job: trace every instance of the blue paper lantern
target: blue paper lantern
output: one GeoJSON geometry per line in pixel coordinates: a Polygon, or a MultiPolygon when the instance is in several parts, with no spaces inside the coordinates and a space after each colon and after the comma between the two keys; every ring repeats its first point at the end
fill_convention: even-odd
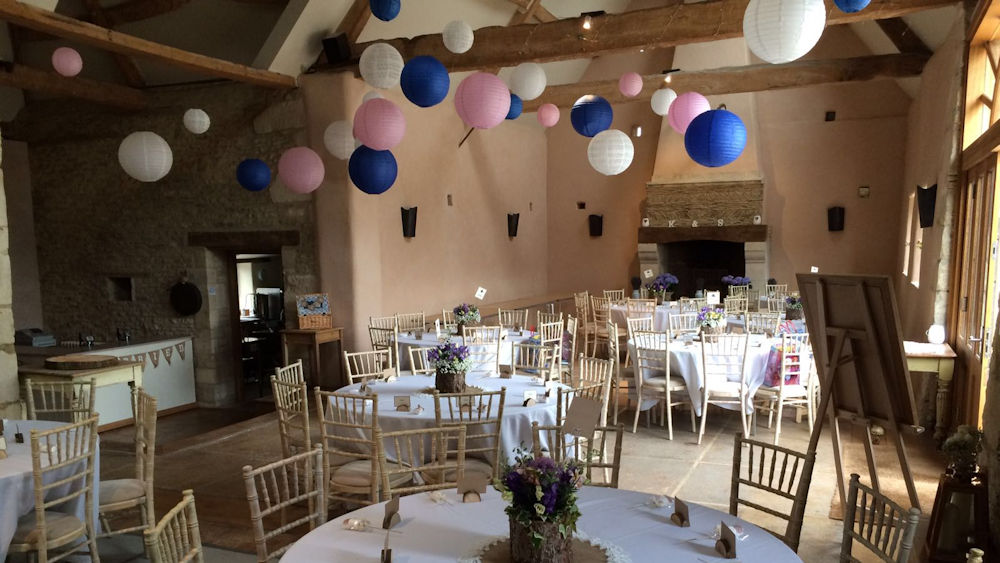
{"type": "Polygon", "coordinates": [[[370,0],[370,7],[373,15],[380,20],[388,22],[394,19],[399,13],[401,9],[401,4],[400,0],[370,0]]]}
{"type": "Polygon", "coordinates": [[[834,0],[835,5],[842,11],[846,13],[853,13],[861,11],[870,4],[870,0],[834,0]]]}
{"type": "Polygon", "coordinates": [[[396,159],[390,151],[378,151],[362,145],[356,149],[350,159],[349,166],[349,174],[352,181],[358,189],[368,194],[375,195],[382,194],[392,186],[396,179],[398,171],[396,159]]]}
{"type": "Polygon", "coordinates": [[[613,118],[613,110],[609,102],[604,98],[593,95],[587,95],[578,99],[571,109],[571,122],[575,130],[580,134],[587,137],[593,137],[600,132],[610,128],[613,118]]]}
{"type": "Polygon", "coordinates": [[[271,172],[267,164],[258,159],[246,159],[239,164],[236,171],[236,177],[239,184],[245,189],[252,192],[262,191],[268,187],[271,181],[271,172]]]}
{"type": "Polygon", "coordinates": [[[741,119],[736,114],[723,109],[706,111],[696,117],[689,126],[685,134],[685,147],[690,157],[696,162],[706,167],[720,167],[730,164],[738,158],[746,146],[747,138],[747,131],[741,119]]]}
{"type": "Polygon", "coordinates": [[[511,93],[510,96],[511,103],[510,104],[510,108],[507,114],[506,119],[511,120],[517,119],[521,114],[523,110],[523,103],[520,97],[515,94],[511,93]]]}
{"type": "Polygon", "coordinates": [[[441,102],[448,94],[450,83],[448,71],[442,63],[432,56],[417,56],[406,63],[401,73],[400,82],[402,90],[407,99],[419,107],[431,107],[441,102]]]}

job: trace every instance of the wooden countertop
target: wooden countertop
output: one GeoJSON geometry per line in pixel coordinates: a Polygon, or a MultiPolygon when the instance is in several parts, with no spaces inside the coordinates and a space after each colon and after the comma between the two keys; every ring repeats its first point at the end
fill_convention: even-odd
{"type": "Polygon", "coordinates": [[[904,349],[905,353],[908,358],[956,358],[957,354],[954,351],[947,343],[941,344],[936,344],[908,341],[904,341],[904,349]]]}
{"type": "Polygon", "coordinates": [[[117,341],[108,342],[88,348],[84,346],[74,347],[53,346],[49,347],[15,346],[15,351],[18,356],[48,357],[62,355],[109,351],[122,348],[155,344],[177,340],[191,340],[192,336],[178,335],[180,336],[171,336],[135,339],[131,339],[128,343],[117,341]]]}
{"type": "Polygon", "coordinates": [[[37,366],[27,365],[18,367],[18,375],[23,378],[35,375],[63,377],[68,378],[78,378],[107,372],[124,368],[141,367],[145,364],[141,362],[136,362],[119,362],[118,365],[101,368],[82,370],[55,370],[37,366]]]}

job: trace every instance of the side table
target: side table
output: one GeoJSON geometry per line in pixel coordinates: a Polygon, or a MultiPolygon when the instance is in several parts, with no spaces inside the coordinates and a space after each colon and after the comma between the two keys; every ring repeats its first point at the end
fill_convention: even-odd
{"type": "Polygon", "coordinates": [[[950,411],[951,389],[957,355],[948,344],[935,344],[904,341],[904,349],[906,356],[908,369],[912,372],[923,372],[937,374],[936,418],[934,438],[939,441],[945,439],[950,426],[950,411]]]}
{"type": "MultiPolygon", "coordinates": [[[[338,342],[338,358],[343,352],[343,327],[332,327],[334,328],[311,329],[287,329],[280,331],[282,345],[284,366],[289,364],[289,346],[297,345],[310,347],[311,367],[310,371],[313,375],[311,385],[323,386],[324,380],[321,363],[320,346],[327,343],[338,342]]],[[[336,387],[328,385],[327,387],[336,387]]]]}

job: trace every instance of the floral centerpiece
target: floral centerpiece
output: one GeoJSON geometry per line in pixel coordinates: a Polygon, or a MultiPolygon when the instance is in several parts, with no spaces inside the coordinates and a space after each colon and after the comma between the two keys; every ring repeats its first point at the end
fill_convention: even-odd
{"type": "Polygon", "coordinates": [[[573,560],[572,539],[580,513],[576,503],[578,489],[584,485],[583,468],[575,459],[558,463],[547,457],[536,458],[518,449],[515,464],[501,467],[500,477],[494,481],[494,488],[500,492],[509,504],[505,510],[510,522],[510,554],[512,563],[568,563],[573,560]]]}
{"type": "Polygon", "coordinates": [[[477,306],[464,303],[452,309],[457,327],[457,334],[462,335],[464,326],[477,326],[481,321],[481,315],[477,306]]]}
{"type": "Polygon", "coordinates": [[[982,448],[983,435],[981,431],[973,428],[968,425],[960,425],[955,432],[942,443],[942,451],[950,458],[949,470],[956,479],[969,480],[978,472],[978,456],[982,448]]]}
{"type": "Polygon", "coordinates": [[[672,274],[668,273],[661,273],[651,282],[646,285],[647,291],[655,297],[658,304],[671,299],[673,289],[679,282],[678,278],[672,274]]]}
{"type": "Polygon", "coordinates": [[[427,352],[429,362],[435,369],[435,388],[442,393],[463,393],[466,389],[465,375],[471,367],[471,362],[468,347],[456,345],[449,340],[442,345],[427,352]]]}
{"type": "Polygon", "coordinates": [[[751,286],[751,279],[748,277],[737,276],[727,275],[720,280],[727,285],[734,286],[751,286]]]}
{"type": "Polygon", "coordinates": [[[794,293],[785,298],[786,306],[786,310],[785,312],[787,320],[801,320],[804,316],[803,305],[801,297],[797,294],[794,293]]]}
{"type": "Polygon", "coordinates": [[[718,308],[712,308],[706,307],[702,309],[697,318],[703,334],[722,334],[725,330],[727,324],[724,309],[718,308]]]}

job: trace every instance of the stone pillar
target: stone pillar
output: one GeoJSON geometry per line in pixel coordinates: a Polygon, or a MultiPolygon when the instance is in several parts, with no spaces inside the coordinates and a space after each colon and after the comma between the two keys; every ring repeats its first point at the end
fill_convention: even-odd
{"type": "MultiPolygon", "coordinates": [[[[22,416],[20,404],[16,357],[14,347],[14,327],[12,307],[12,283],[9,253],[8,225],[6,200],[3,188],[3,173],[0,169],[0,418],[18,418],[22,416]]],[[[0,150],[0,161],[2,161],[2,150],[0,150]]]]}

